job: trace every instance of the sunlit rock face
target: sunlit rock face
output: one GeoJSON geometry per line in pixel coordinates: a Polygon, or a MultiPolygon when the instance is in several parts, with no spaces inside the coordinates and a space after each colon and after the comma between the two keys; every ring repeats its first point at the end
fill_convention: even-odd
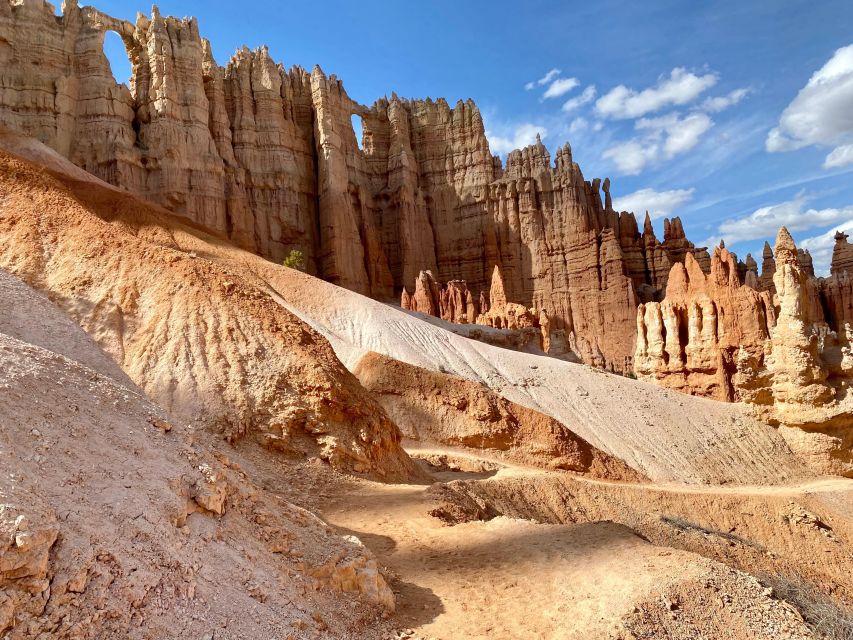
{"type": "Polygon", "coordinates": [[[474,102],[382,98],[368,108],[350,99],[340,81],[319,69],[286,68],[271,59],[266,48],[239,50],[223,67],[216,63],[196,21],[162,16],[157,9],[130,24],[69,0],[60,16],[43,0],[0,0],[0,119],[3,125],[40,139],[91,173],[178,213],[278,263],[293,250],[302,251],[309,272],[366,295],[390,300],[413,288],[421,271],[430,271],[438,282],[465,281],[466,291],[454,290],[452,318],[467,317],[481,293],[488,292],[495,266],[502,272],[508,300],[544,316],[586,362],[621,372],[630,371],[635,339],[634,324],[637,302],[661,299],[671,265],[692,254],[707,272],[711,257],[686,240],[680,219],[665,220],[665,240],[659,243],[648,219],[641,233],[634,215],[612,210],[608,180],[586,182],[567,145],[558,151],[554,164],[541,142],[509,154],[505,166],[491,154],[480,113],[474,102]],[[133,67],[129,87],[115,82],[102,49],[106,30],[119,33],[133,67]],[[352,116],[362,118],[363,137],[359,145],[352,127],[352,116]]]}
{"type": "Polygon", "coordinates": [[[791,447],[821,470],[844,475],[853,475],[853,400],[849,393],[853,370],[851,310],[853,303],[850,275],[843,264],[846,238],[839,238],[830,278],[813,278],[810,261],[796,247],[788,231],[782,227],[776,240],[775,255],[765,248],[764,267],[772,273],[774,300],[768,292],[754,289],[768,287],[747,268],[745,284],[736,275],[737,266],[730,252],[719,248],[714,251],[710,276],[705,276],[692,258],[672,268],[664,301],[640,304],[637,317],[638,338],[634,364],[637,377],[688,393],[732,401],[740,400],[756,405],[764,418],[781,427],[791,447]]]}

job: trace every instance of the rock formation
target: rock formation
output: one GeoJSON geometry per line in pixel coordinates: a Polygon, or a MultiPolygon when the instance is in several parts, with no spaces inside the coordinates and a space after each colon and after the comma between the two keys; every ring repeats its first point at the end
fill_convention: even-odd
{"type": "Polygon", "coordinates": [[[853,245],[848,240],[848,234],[838,231],[835,235],[835,244],[833,248],[833,252],[831,264],[831,274],[834,275],[846,272],[853,273],[853,245]]]}
{"type": "Polygon", "coordinates": [[[775,314],[768,295],[740,283],[734,256],[724,248],[716,248],[712,258],[710,275],[705,275],[694,258],[688,255],[684,265],[676,262],[670,274],[666,298],[661,302],[651,302],[640,305],[637,316],[637,346],[634,362],[636,375],[685,392],[730,401],[742,398],[735,384],[735,377],[748,375],[747,369],[759,359],[775,314]]]}
{"type": "MultiPolygon", "coordinates": [[[[68,174],[78,169],[37,142],[24,141],[29,154],[52,162],[51,173],[0,150],[0,189],[4,194],[4,210],[14,214],[0,216],[0,265],[52,297],[114,358],[147,395],[180,419],[210,428],[233,442],[248,436],[281,453],[319,458],[342,470],[367,473],[390,480],[407,478],[417,471],[400,446],[398,430],[337,359],[327,341],[274,301],[252,273],[238,267],[225,268],[196,256],[215,251],[215,244],[202,232],[139,199],[90,177],[68,174]]],[[[10,135],[0,135],[0,147],[9,146],[10,135]]]]}
{"type": "MultiPolygon", "coordinates": [[[[772,271],[775,295],[775,307],[767,291],[758,292],[752,285],[762,283],[748,267],[746,285],[737,276],[735,259],[726,249],[715,249],[710,277],[705,277],[692,258],[673,266],[664,301],[640,305],[637,318],[638,337],[634,363],[637,376],[685,392],[732,401],[741,400],[757,405],[768,421],[781,425],[791,447],[824,471],[853,475],[853,406],[848,390],[853,371],[850,276],[834,260],[832,278],[816,279],[812,275],[810,255],[798,249],[784,226],[777,237],[772,271]]],[[[765,266],[772,259],[765,248],[765,266]]]]}
{"type": "Polygon", "coordinates": [[[476,305],[472,294],[464,281],[451,281],[443,285],[437,282],[430,271],[423,271],[418,275],[413,295],[404,286],[400,304],[403,309],[431,315],[456,324],[475,324],[504,332],[497,334],[469,331],[463,334],[479,340],[524,351],[537,351],[551,355],[572,359],[576,356],[568,347],[564,330],[555,329],[546,309],[536,310],[517,303],[507,301],[503,279],[499,267],[495,265],[488,293],[480,291],[480,304],[476,305]]]}
{"type": "Polygon", "coordinates": [[[489,301],[488,308],[477,317],[477,323],[500,329],[516,330],[539,326],[539,319],[542,312],[547,319],[547,311],[538,312],[533,309],[528,309],[523,305],[508,301],[500,268],[496,266],[493,272],[491,284],[489,290],[489,301]]]}
{"type": "Polygon", "coordinates": [[[769,242],[765,241],[762,256],[761,274],[759,277],[759,290],[768,292],[771,296],[775,295],[775,286],[773,282],[773,278],[776,266],[772,249],[769,242]]]}
{"type": "Polygon", "coordinates": [[[431,271],[421,271],[416,279],[414,293],[410,295],[404,286],[401,296],[401,308],[431,315],[453,323],[463,324],[474,323],[477,317],[477,309],[472,295],[464,281],[451,281],[442,286],[434,278],[431,271]]]}
{"type": "MultiPolygon", "coordinates": [[[[664,242],[658,242],[648,219],[641,235],[633,214],[612,211],[609,180],[586,182],[567,145],[558,151],[555,166],[541,142],[509,154],[505,166],[490,152],[479,110],[474,103],[382,98],[369,108],[350,100],[340,80],[315,67],[311,72],[274,63],[265,48],[239,50],[223,68],[217,64],[195,21],[163,17],[156,9],[131,24],[68,0],[60,17],[44,0],[1,0],[0,5],[0,123],[35,137],[98,177],[166,207],[278,263],[294,248],[304,253],[307,271],[355,291],[385,300],[401,295],[426,270],[443,282],[464,281],[471,293],[487,290],[496,265],[503,274],[508,299],[529,308],[546,309],[553,329],[563,331],[584,361],[618,371],[630,371],[634,343],[633,320],[638,301],[661,299],[670,267],[692,253],[705,271],[710,267],[708,253],[687,241],[679,219],[664,220],[664,242]],[[106,30],[120,34],[133,67],[129,87],[115,83],[102,47],[106,30]],[[350,121],[355,114],[363,120],[363,141],[360,149],[350,121]]],[[[454,285],[445,304],[453,321],[475,317],[466,292],[454,285]]]]}
{"type": "Polygon", "coordinates": [[[508,459],[544,468],[569,470],[611,480],[639,481],[645,478],[618,459],[599,450],[551,417],[509,401],[479,384],[454,376],[431,371],[371,352],[361,358],[354,370],[361,383],[370,391],[397,423],[406,425],[404,435],[413,440],[499,452],[508,459]]]}

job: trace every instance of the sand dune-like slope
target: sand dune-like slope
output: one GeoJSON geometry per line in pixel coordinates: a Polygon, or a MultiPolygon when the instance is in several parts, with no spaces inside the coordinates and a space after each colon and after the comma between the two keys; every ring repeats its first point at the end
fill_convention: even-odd
{"type": "MultiPolygon", "coordinates": [[[[623,461],[652,480],[697,483],[767,483],[788,481],[807,474],[775,430],[751,418],[744,407],[691,397],[568,362],[503,349],[467,339],[397,309],[301,273],[272,264],[114,190],[84,182],[56,156],[51,176],[43,176],[6,156],[4,172],[33,171],[26,192],[13,192],[0,207],[0,237],[7,246],[0,261],[37,286],[67,297],[63,305],[120,361],[131,377],[168,408],[192,407],[208,414],[227,410],[270,433],[310,434],[315,423],[364,422],[371,447],[365,446],[361,461],[358,437],[350,430],[347,444],[316,434],[314,440],[328,458],[341,457],[340,466],[369,466],[371,452],[389,451],[398,469],[404,466],[384,423],[374,416],[384,414],[356,382],[338,369],[327,343],[281,308],[285,306],[326,336],[345,365],[353,369],[364,354],[373,351],[422,368],[459,376],[484,385],[511,401],[553,417],[595,447],[623,461]],[[115,242],[125,244],[124,252],[112,251],[115,242]],[[358,406],[369,407],[368,416],[358,415],[358,406]],[[80,247],[83,237],[90,237],[87,250],[80,247]],[[158,273],[169,280],[152,284],[158,273]],[[132,283],[116,290],[114,282],[132,283]],[[305,406],[305,396],[318,400],[305,406]]],[[[15,153],[28,156],[50,152],[17,139],[15,153]]]]}
{"type": "Polygon", "coordinates": [[[272,299],[256,280],[247,281],[241,270],[200,258],[174,241],[173,219],[166,213],[95,180],[38,143],[9,134],[0,136],[0,145],[38,161],[37,165],[3,152],[0,157],[0,264],[49,297],[74,318],[151,398],[182,419],[218,430],[230,440],[254,433],[269,446],[290,453],[319,457],[344,470],[373,473],[387,479],[404,479],[417,471],[399,445],[399,432],[381,408],[339,362],[326,340],[272,299]]]}
{"type": "MultiPolygon", "coordinates": [[[[421,368],[459,376],[486,386],[509,400],[552,417],[597,448],[620,459],[654,481],[756,484],[786,482],[809,474],[774,429],[752,418],[747,407],[688,396],[570,362],[507,350],[467,339],[402,311],[300,273],[275,267],[249,257],[239,259],[266,281],[282,302],[327,336],[344,363],[353,370],[366,353],[373,351],[421,368]]],[[[237,260],[220,253],[215,259],[237,260]]]]}
{"type": "Polygon", "coordinates": [[[322,627],[329,638],[379,637],[376,622],[392,598],[365,548],[339,537],[316,517],[255,486],[249,478],[209,446],[220,439],[182,425],[147,399],[80,328],[39,295],[0,269],[0,563],[0,637],[16,640],[23,638],[199,638],[214,632],[216,638],[275,637],[313,637],[322,627]],[[335,579],[352,593],[335,592],[335,579]],[[323,627],[311,614],[324,611],[323,627]]]}

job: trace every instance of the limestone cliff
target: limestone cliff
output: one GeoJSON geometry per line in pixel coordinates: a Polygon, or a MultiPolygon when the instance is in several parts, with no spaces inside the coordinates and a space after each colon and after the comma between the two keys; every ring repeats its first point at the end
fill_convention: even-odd
{"type": "Polygon", "coordinates": [[[98,177],[166,207],[277,263],[294,248],[304,253],[308,271],[337,284],[380,299],[396,297],[426,270],[442,282],[465,281],[450,292],[451,320],[473,317],[477,294],[488,290],[494,267],[502,269],[508,300],[545,315],[556,330],[564,331],[584,361],[618,371],[630,371],[634,342],[633,320],[638,301],[661,299],[670,267],[692,253],[707,271],[710,256],[687,241],[679,219],[665,221],[665,240],[659,243],[648,220],[641,235],[634,215],[612,211],[608,180],[585,180],[567,145],[558,151],[555,165],[541,142],[509,154],[505,167],[490,151],[480,113],[474,102],[382,98],[368,108],[352,100],[337,77],[275,63],[265,48],[239,50],[224,67],[218,65],[195,20],[163,17],[155,7],[150,17],[140,15],[133,24],[67,0],[60,16],[44,0],[0,0],[0,123],[41,140],[98,177]],[[103,51],[104,32],[115,31],[123,39],[133,68],[129,87],[115,82],[103,51]],[[364,137],[357,142],[350,119],[361,117],[364,137]]]}

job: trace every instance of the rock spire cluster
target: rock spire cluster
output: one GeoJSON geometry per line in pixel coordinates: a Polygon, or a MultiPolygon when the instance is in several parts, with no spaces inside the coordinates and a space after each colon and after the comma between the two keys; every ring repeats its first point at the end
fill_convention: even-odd
{"type": "Polygon", "coordinates": [[[422,270],[443,282],[465,281],[453,287],[453,315],[466,318],[478,291],[488,291],[495,266],[501,269],[508,300],[527,308],[546,309],[554,327],[567,332],[584,361],[622,372],[629,371],[634,342],[633,321],[638,301],[659,298],[671,265],[690,253],[707,269],[709,254],[688,242],[679,219],[665,221],[665,240],[659,243],[648,220],[641,234],[634,215],[612,210],[609,181],[585,180],[567,145],[559,149],[554,162],[541,142],[509,154],[504,165],[489,149],[480,112],[472,101],[404,100],[392,94],[368,107],[351,100],[339,79],[319,69],[287,68],[271,59],[267,48],[239,49],[223,67],[217,63],[195,20],[164,17],[157,9],[131,23],[67,0],[60,15],[44,0],[4,0],[0,2],[0,120],[6,126],[42,141],[89,172],[186,217],[246,248],[279,263],[294,248],[305,256],[307,270],[336,284],[387,301],[412,290],[422,270]],[[120,34],[133,70],[128,86],[116,83],[102,47],[106,30],[120,34]],[[363,138],[360,146],[351,127],[353,115],[362,118],[363,138]]]}
{"type": "MultiPolygon", "coordinates": [[[[265,47],[238,50],[223,67],[217,63],[195,20],[165,17],[154,7],[150,16],[139,15],[133,24],[67,0],[59,17],[45,0],[0,0],[0,121],[4,126],[37,138],[94,175],[163,206],[277,263],[295,249],[303,252],[307,272],[376,299],[408,301],[413,308],[453,321],[504,326],[527,321],[520,308],[566,336],[565,342],[583,362],[622,373],[631,373],[638,346],[636,319],[639,305],[664,301],[671,273],[703,272],[719,287],[708,251],[687,240],[680,218],[664,219],[664,240],[658,240],[648,213],[640,230],[635,214],[613,210],[609,179],[586,180],[566,143],[553,159],[541,141],[508,154],[504,163],[490,151],[479,109],[472,101],[404,100],[393,94],[365,107],[350,98],[340,80],[320,69],[287,68],[273,60],[265,47]],[[133,67],[129,85],[116,83],[102,48],[106,31],[119,33],[133,67]],[[490,300],[494,270],[498,269],[506,302],[498,313],[490,300]],[[352,126],[352,116],[361,117],[364,135],[359,145],[352,126]],[[513,320],[501,314],[518,304],[513,320]]],[[[819,285],[831,324],[851,315],[843,274],[853,261],[848,240],[840,234],[834,253],[833,280],[819,285]]],[[[719,255],[731,281],[774,296],[774,255],[766,245],[761,270],[750,255],[744,263],[719,255]]],[[[814,275],[810,254],[798,251],[797,260],[806,278],[814,275]]],[[[714,395],[738,396],[721,381],[712,386],[714,395]]]]}
{"type": "Polygon", "coordinates": [[[844,236],[838,238],[829,278],[814,278],[809,255],[797,248],[789,232],[783,226],[776,239],[775,252],[764,247],[764,273],[758,278],[750,268],[741,279],[733,255],[721,247],[714,250],[710,275],[706,276],[692,258],[673,266],[664,300],[639,305],[637,317],[637,341],[634,369],[638,377],[691,394],[751,403],[771,422],[782,426],[790,445],[801,454],[820,459],[827,472],[853,475],[853,432],[853,404],[848,391],[853,372],[853,286],[844,262],[847,256],[844,236]],[[771,288],[764,274],[773,278],[771,288]]]}

